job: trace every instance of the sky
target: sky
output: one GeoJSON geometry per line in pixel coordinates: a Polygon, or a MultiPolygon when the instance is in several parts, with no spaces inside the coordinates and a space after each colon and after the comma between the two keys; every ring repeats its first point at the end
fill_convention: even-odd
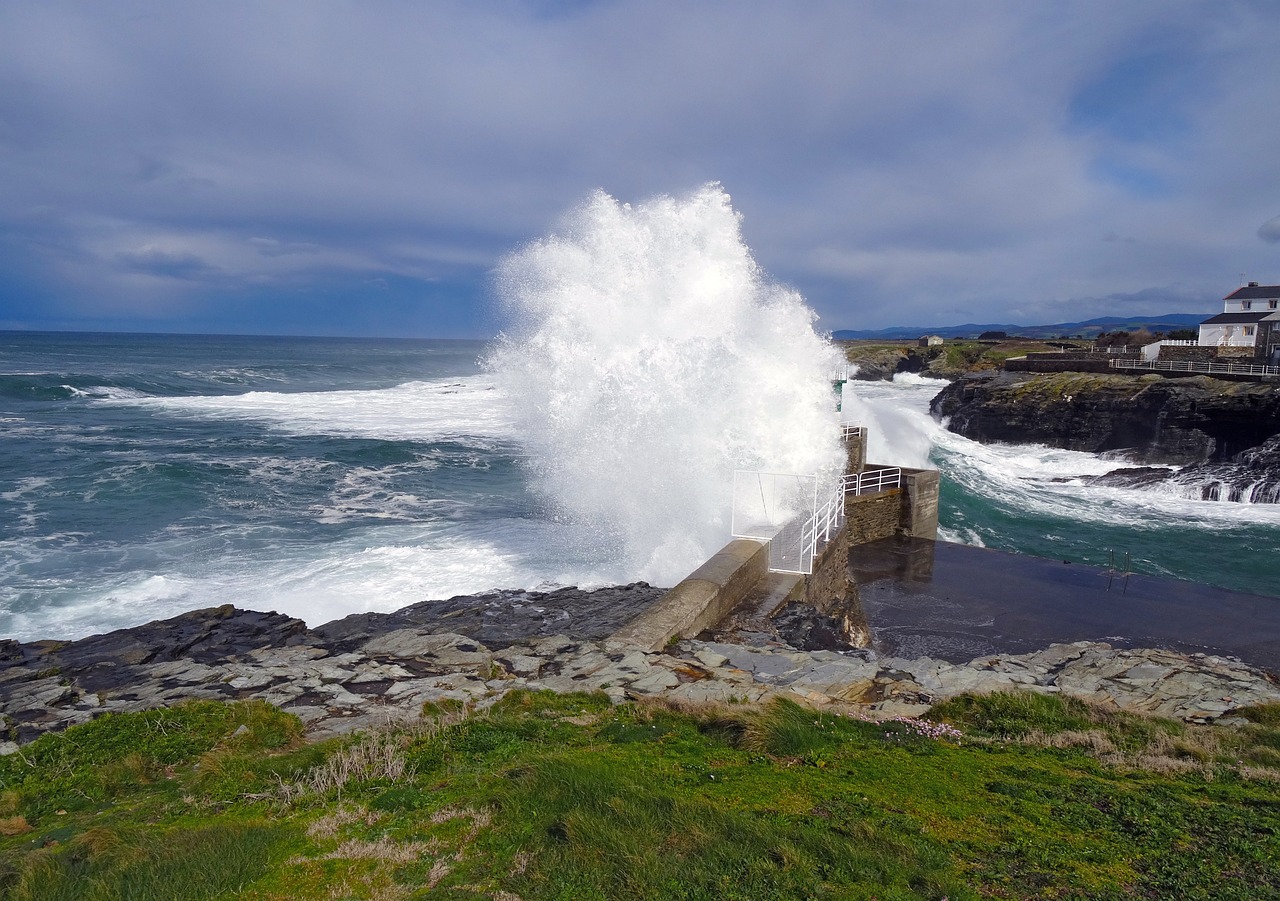
{"type": "Polygon", "coordinates": [[[744,238],[768,276],[803,293],[825,330],[982,323],[1045,324],[1110,315],[1214,312],[1243,279],[1280,284],[1280,2],[839,0],[821,1],[520,0],[356,3],[327,0],[194,0],[187,2],[0,0],[0,328],[488,338],[504,326],[492,272],[503,256],[544,235],[597,188],[627,203],[721,183],[741,217],[744,238]]]}

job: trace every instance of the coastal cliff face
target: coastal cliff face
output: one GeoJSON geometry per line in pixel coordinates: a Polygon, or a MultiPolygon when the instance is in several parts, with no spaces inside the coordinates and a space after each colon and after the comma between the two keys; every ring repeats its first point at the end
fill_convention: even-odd
{"type": "Polygon", "coordinates": [[[930,404],[933,416],[946,420],[949,430],[982,442],[1036,443],[1095,453],[1111,452],[1140,463],[1187,465],[1209,461],[1227,462],[1280,432],[1280,385],[1228,381],[1204,377],[1169,379],[1156,375],[1135,376],[1070,372],[1046,374],[1002,373],[971,373],[942,390],[930,404]]]}

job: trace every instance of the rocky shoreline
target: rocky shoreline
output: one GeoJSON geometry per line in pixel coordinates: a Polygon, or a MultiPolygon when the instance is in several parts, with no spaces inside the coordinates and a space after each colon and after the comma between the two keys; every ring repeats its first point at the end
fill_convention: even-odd
{"type": "Polygon", "coordinates": [[[1072,450],[1112,454],[1139,463],[1183,466],[1208,462],[1226,463],[1280,433],[1280,384],[1228,381],[1208,377],[1166,378],[1158,374],[1125,375],[1076,372],[1046,373],[972,373],[944,388],[930,403],[933,417],[947,420],[949,430],[981,442],[1037,443],[1072,450]]]}
{"type": "MultiPolygon", "coordinates": [[[[0,753],[12,753],[33,739],[108,712],[136,711],[192,699],[262,699],[302,718],[313,738],[321,738],[418,716],[424,703],[452,700],[484,707],[514,689],[606,692],[614,701],[655,696],[691,702],[759,702],[780,694],[814,705],[880,718],[921,715],[933,703],[964,692],[1023,690],[1066,694],[1121,708],[1196,722],[1231,722],[1234,709],[1254,704],[1280,702],[1280,682],[1271,674],[1232,658],[1155,649],[1118,649],[1100,641],[1057,644],[1029,654],[980,657],[966,664],[881,656],[869,650],[803,652],[785,646],[757,647],[685,639],[658,653],[582,634],[537,634],[512,641],[493,639],[488,643],[435,624],[413,623],[410,612],[356,617],[313,629],[284,615],[241,610],[227,605],[73,642],[0,642],[0,709],[6,730],[0,753]]],[[[568,589],[581,604],[606,603],[619,592],[658,591],[645,585],[589,592],[568,589]]],[[[549,596],[509,591],[538,602],[549,596]]]]}

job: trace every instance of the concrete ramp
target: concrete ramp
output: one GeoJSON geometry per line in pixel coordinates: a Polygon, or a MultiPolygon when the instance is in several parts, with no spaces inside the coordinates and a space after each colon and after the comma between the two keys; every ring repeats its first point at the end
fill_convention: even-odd
{"type": "Polygon", "coordinates": [[[676,586],[648,610],[614,634],[616,640],[659,651],[673,638],[692,636],[715,625],[735,607],[768,573],[768,542],[736,538],[676,586]]]}

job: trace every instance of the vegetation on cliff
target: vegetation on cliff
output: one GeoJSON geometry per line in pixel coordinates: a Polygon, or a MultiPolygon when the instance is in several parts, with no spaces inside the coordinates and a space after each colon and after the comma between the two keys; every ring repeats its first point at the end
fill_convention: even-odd
{"type": "Polygon", "coordinates": [[[936,417],[948,419],[948,428],[973,440],[1036,443],[1097,453],[1119,450],[1136,461],[1155,463],[1188,464],[1211,460],[1225,461],[1280,432],[1280,385],[1232,381],[1202,376],[1172,379],[1155,374],[1135,375],[1063,372],[1038,374],[1010,373],[970,376],[948,386],[934,398],[930,408],[936,417]]]}
{"type": "Polygon", "coordinates": [[[484,713],[432,707],[421,722],[316,745],[303,745],[298,721],[262,703],[195,702],[143,713],[108,716],[38,740],[0,762],[0,884],[6,898],[269,899],[370,898],[540,899],[545,898],[1256,898],[1280,891],[1280,709],[1248,710],[1252,725],[1200,727],[1104,711],[1054,696],[998,695],[957,698],[933,710],[929,720],[874,723],[785,703],[677,709],[655,702],[611,706],[603,695],[511,694],[484,713]]]}
{"type": "MultiPolygon", "coordinates": [[[[864,380],[890,380],[897,372],[912,372],[933,378],[952,380],[970,372],[998,370],[1004,360],[1029,353],[1055,351],[1065,344],[1074,346],[1073,341],[1056,342],[1052,345],[1029,339],[1010,338],[1005,340],[952,340],[939,345],[920,347],[913,343],[862,341],[838,341],[850,362],[859,366],[856,378],[864,380]]],[[[1088,346],[1088,342],[1079,342],[1080,346],[1088,346]]]]}

